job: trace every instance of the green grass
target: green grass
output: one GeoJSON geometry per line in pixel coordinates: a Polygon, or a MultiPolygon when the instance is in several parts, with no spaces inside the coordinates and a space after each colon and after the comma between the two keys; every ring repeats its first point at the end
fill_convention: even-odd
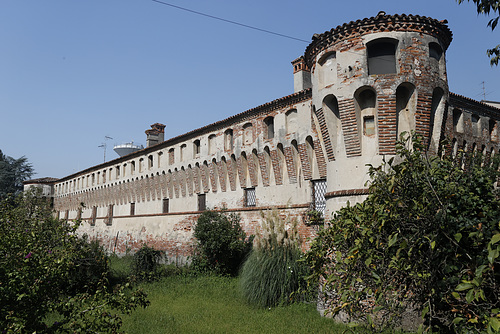
{"type": "Polygon", "coordinates": [[[353,330],[343,325],[337,324],[333,320],[321,317],[313,305],[301,304],[293,304],[288,306],[264,309],[250,306],[244,302],[238,290],[238,279],[208,276],[203,277],[173,276],[154,282],[141,285],[148,294],[151,304],[148,308],[135,310],[131,315],[123,317],[123,330],[130,334],[138,333],[245,333],[371,333],[370,331],[358,328],[353,330]]]}
{"type": "MultiPolygon", "coordinates": [[[[166,277],[154,282],[145,282],[140,285],[147,293],[151,304],[145,309],[137,309],[129,315],[123,315],[123,325],[122,330],[129,334],[181,333],[270,333],[325,333],[342,334],[373,333],[369,330],[360,328],[350,328],[344,325],[336,323],[331,319],[321,317],[313,304],[298,303],[285,306],[269,308],[260,308],[247,304],[240,292],[238,278],[211,276],[202,276],[196,277],[187,275],[185,270],[170,265],[163,266],[166,277]]],[[[115,279],[123,278],[130,274],[131,257],[120,258],[111,257],[111,266],[115,279]]],[[[383,333],[392,333],[390,330],[383,333]]]]}

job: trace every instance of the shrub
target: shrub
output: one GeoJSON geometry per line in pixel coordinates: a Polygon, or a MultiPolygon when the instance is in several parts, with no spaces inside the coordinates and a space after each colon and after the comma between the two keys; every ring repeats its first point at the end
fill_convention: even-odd
{"type": "Polygon", "coordinates": [[[73,224],[54,219],[48,201],[32,193],[25,193],[16,198],[0,202],[0,234],[2,238],[0,245],[0,328],[6,332],[26,333],[41,332],[116,332],[121,325],[120,313],[128,313],[136,307],[147,305],[146,296],[142,291],[133,291],[124,286],[110,287],[107,280],[107,261],[97,245],[90,245],[76,234],[78,223],[73,224]],[[55,315],[58,321],[53,323],[44,323],[48,314],[55,315]],[[100,262],[95,266],[91,262],[96,261],[100,262]]]}
{"type": "Polygon", "coordinates": [[[370,167],[371,182],[369,197],[362,203],[346,207],[337,212],[329,228],[319,233],[306,256],[316,278],[322,277],[332,306],[331,313],[345,312],[355,319],[366,319],[367,311],[373,311],[379,320],[386,320],[393,324],[408,307],[417,307],[425,321],[422,330],[465,333],[491,333],[500,331],[500,278],[499,243],[500,199],[494,185],[498,177],[498,163],[484,157],[461,154],[454,160],[427,156],[420,138],[414,135],[410,141],[399,142],[397,150],[399,164],[393,158],[377,168],[370,167]]]}
{"type": "Polygon", "coordinates": [[[202,272],[212,272],[220,274],[236,275],[241,265],[251,248],[251,242],[252,238],[246,239],[246,235],[240,225],[240,217],[235,214],[207,210],[200,215],[195,226],[194,235],[197,241],[195,249],[195,253],[192,259],[192,267],[195,271],[202,272]]]}
{"type": "Polygon", "coordinates": [[[249,303],[264,307],[275,306],[281,304],[286,304],[293,300],[293,294],[305,286],[304,278],[307,273],[307,267],[304,262],[300,261],[302,254],[300,247],[301,242],[297,227],[297,220],[291,219],[283,220],[276,209],[262,215],[261,228],[254,241],[254,247],[243,267],[240,274],[240,283],[243,296],[249,303]]]}
{"type": "Polygon", "coordinates": [[[159,277],[160,273],[158,272],[160,262],[165,254],[161,251],[155,249],[144,244],[133,256],[132,267],[132,274],[141,280],[152,280],[159,277]]]}

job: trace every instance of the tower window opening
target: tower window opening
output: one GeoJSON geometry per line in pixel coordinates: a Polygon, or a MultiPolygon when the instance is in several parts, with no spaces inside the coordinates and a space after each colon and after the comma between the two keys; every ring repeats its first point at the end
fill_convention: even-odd
{"type": "Polygon", "coordinates": [[[377,40],[372,42],[367,45],[368,59],[368,71],[369,75],[384,74],[396,73],[396,51],[397,41],[385,39],[381,40],[377,40]]]}

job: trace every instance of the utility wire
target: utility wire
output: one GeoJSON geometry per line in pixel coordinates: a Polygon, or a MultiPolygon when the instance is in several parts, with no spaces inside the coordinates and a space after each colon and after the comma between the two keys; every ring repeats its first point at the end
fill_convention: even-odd
{"type": "Polygon", "coordinates": [[[311,43],[309,41],[298,38],[267,30],[252,26],[219,17],[200,12],[179,6],[173,4],[158,0],[151,0],[151,1],[178,9],[199,15],[229,23],[247,28],[259,31],[278,36],[290,39],[307,43],[311,43]]]}

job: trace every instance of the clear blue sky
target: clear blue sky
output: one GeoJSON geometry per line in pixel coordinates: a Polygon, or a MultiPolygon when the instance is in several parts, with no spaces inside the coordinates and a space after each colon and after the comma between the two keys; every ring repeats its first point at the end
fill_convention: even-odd
{"type": "MultiPolygon", "coordinates": [[[[107,160],[117,158],[111,146],[128,141],[145,144],[145,130],[155,122],[167,124],[166,137],[170,138],[294,92],[291,61],[304,53],[307,43],[278,37],[185,12],[148,0],[1,0],[0,8],[0,150],[16,159],[24,155],[32,162],[37,173],[34,177],[62,177],[102,162],[104,149],[98,147],[108,135],[107,160]]],[[[486,86],[486,99],[500,101],[500,67],[491,68],[485,49],[500,43],[500,27],[493,33],[486,25],[489,18],[477,15],[473,4],[457,5],[454,0],[387,1],[381,0],[336,1],[328,0],[290,1],[166,0],[171,3],[205,13],[310,41],[313,33],[320,33],[349,21],[375,16],[381,9],[390,14],[415,14],[448,20],[455,37],[446,54],[450,91],[478,100],[482,99],[482,80],[486,86]]]]}

